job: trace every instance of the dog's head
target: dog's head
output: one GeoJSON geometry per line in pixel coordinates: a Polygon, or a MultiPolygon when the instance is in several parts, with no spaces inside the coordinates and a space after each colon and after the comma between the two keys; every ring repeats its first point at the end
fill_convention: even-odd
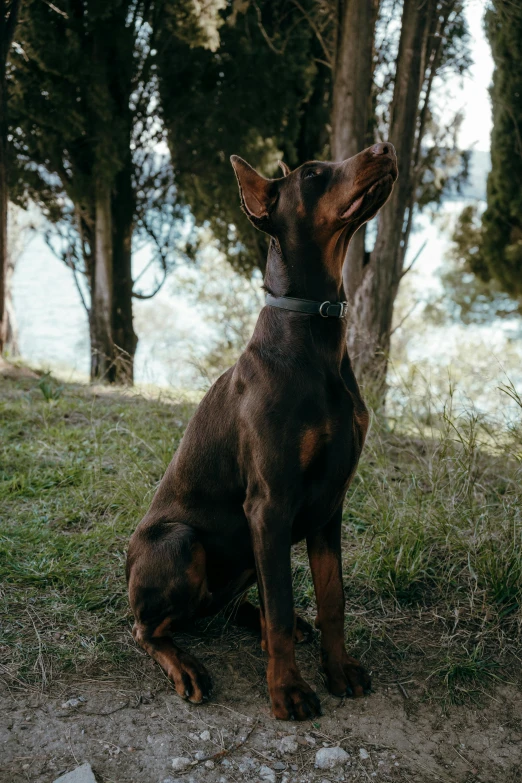
{"type": "Polygon", "coordinates": [[[358,228],[373,217],[389,198],[398,173],[395,149],[391,143],[379,143],[342,162],[307,162],[292,172],[282,163],[284,176],[277,179],[266,179],[239,157],[234,155],[230,158],[238,180],[242,207],[254,226],[277,239],[285,252],[285,245],[297,247],[311,242],[324,251],[334,243],[336,247],[342,244],[344,253],[349,240],[358,228]]]}

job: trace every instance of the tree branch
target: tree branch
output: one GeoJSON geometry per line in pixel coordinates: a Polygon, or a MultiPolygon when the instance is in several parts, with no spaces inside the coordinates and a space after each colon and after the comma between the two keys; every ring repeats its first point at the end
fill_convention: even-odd
{"type": "Polygon", "coordinates": [[[145,300],[153,298],[157,294],[164,284],[168,274],[168,270],[165,268],[163,271],[163,277],[159,284],[158,283],[152,293],[146,294],[141,293],[133,290],[132,293],[133,298],[141,300],[145,300]]]}
{"type": "Polygon", "coordinates": [[[5,38],[4,42],[6,57],[13,41],[21,3],[21,0],[11,0],[9,7],[9,14],[6,20],[5,27],[5,38]]]}
{"type": "Polygon", "coordinates": [[[426,246],[428,240],[425,240],[411,262],[406,269],[403,270],[400,277],[400,281],[408,272],[410,272],[416,262],[422,253],[426,246]]]}
{"type": "Polygon", "coordinates": [[[299,0],[292,0],[293,3],[301,13],[308,23],[315,34],[320,44],[326,59],[328,67],[333,68],[333,60],[332,55],[329,51],[324,39],[318,27],[308,12],[304,9],[299,0]]]}

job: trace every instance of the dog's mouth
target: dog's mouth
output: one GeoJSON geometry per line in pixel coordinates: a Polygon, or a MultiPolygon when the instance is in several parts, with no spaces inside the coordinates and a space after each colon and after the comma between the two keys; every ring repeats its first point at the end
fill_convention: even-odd
{"type": "Polygon", "coordinates": [[[378,178],[375,182],[365,189],[360,194],[350,201],[349,205],[343,209],[340,215],[340,219],[344,222],[351,222],[364,216],[371,211],[376,211],[383,205],[390,195],[394,182],[396,178],[391,171],[378,178]]]}

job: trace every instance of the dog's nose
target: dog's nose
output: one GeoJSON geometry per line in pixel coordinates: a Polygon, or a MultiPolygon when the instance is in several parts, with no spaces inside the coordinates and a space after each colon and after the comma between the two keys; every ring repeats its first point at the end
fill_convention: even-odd
{"type": "Polygon", "coordinates": [[[374,155],[379,156],[383,155],[395,160],[396,154],[395,149],[393,145],[387,141],[383,143],[378,143],[371,147],[371,151],[374,155]]]}

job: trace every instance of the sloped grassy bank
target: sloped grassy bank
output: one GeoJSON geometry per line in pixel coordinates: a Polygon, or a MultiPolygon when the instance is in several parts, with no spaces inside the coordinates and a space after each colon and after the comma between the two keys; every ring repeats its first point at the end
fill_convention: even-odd
{"type": "MultiPolygon", "coordinates": [[[[516,681],[522,641],[522,427],[516,422],[502,429],[476,414],[453,415],[451,401],[426,417],[404,415],[396,421],[375,419],[358,474],[347,499],[344,523],[344,565],[347,599],[346,634],[352,648],[387,682],[398,682],[406,694],[412,682],[430,697],[460,701],[476,694],[498,680],[516,681]]],[[[181,437],[195,403],[165,395],[148,396],[68,384],[45,378],[0,379],[0,676],[12,686],[48,686],[58,677],[139,673],[142,661],[129,634],[130,622],[125,593],[124,564],[126,545],[181,437]]],[[[313,615],[313,591],[303,547],[298,547],[294,556],[296,601],[302,612],[313,615]]],[[[223,633],[223,621],[217,618],[208,633],[223,633]]]]}

